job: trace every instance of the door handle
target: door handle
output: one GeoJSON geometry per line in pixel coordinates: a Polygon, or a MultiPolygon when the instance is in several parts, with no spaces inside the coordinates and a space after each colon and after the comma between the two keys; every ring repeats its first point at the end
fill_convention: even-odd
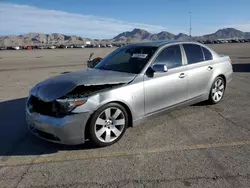
{"type": "Polygon", "coordinates": [[[210,66],[206,69],[208,69],[208,71],[210,71],[214,68],[210,66]]]}
{"type": "Polygon", "coordinates": [[[179,76],[179,78],[184,78],[186,76],[185,73],[181,73],[179,76]]]}

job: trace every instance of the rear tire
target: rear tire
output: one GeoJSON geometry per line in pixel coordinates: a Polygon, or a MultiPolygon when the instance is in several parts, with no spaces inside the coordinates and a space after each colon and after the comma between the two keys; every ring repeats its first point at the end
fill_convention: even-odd
{"type": "Polygon", "coordinates": [[[91,118],[90,122],[89,129],[90,140],[96,145],[100,147],[108,146],[113,144],[120,140],[123,135],[125,132],[128,126],[128,120],[129,120],[127,111],[126,110],[123,106],[117,103],[109,103],[101,107],[95,112],[91,118]]]}
{"type": "Polygon", "coordinates": [[[210,90],[209,98],[208,102],[210,103],[208,104],[215,104],[219,103],[222,99],[224,95],[225,91],[225,80],[220,76],[218,77],[214,80],[214,81],[210,90]]]}

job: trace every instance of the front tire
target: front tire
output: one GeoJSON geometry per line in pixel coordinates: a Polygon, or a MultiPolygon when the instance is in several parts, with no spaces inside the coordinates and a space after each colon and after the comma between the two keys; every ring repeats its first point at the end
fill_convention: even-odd
{"type": "Polygon", "coordinates": [[[125,108],[121,105],[117,103],[109,103],[99,108],[93,115],[90,122],[89,132],[90,136],[90,140],[96,145],[102,147],[111,145],[120,140],[124,133],[125,133],[126,129],[128,126],[128,114],[125,108]]]}
{"type": "Polygon", "coordinates": [[[225,89],[225,80],[220,76],[216,78],[213,83],[210,91],[209,98],[208,102],[211,104],[216,104],[220,102],[224,95],[225,89]]]}

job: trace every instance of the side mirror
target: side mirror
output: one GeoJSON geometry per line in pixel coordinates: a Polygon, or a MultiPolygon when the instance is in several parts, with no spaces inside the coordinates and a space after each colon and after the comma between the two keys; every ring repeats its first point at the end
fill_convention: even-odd
{"type": "Polygon", "coordinates": [[[168,70],[167,65],[162,63],[163,64],[154,64],[152,67],[153,71],[156,72],[167,72],[168,70]]]}

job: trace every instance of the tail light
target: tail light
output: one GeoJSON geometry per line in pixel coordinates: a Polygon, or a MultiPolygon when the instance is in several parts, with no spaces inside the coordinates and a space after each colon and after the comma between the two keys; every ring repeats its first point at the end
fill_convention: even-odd
{"type": "Polygon", "coordinates": [[[232,62],[231,58],[229,62],[231,63],[232,66],[232,62]]]}

